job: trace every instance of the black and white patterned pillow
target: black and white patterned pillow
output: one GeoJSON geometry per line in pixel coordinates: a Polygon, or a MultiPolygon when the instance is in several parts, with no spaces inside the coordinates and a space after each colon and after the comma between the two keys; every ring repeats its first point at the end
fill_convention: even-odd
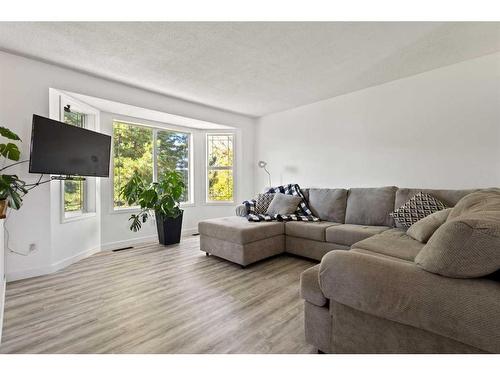
{"type": "Polygon", "coordinates": [[[258,194],[255,200],[256,201],[255,206],[255,213],[258,214],[264,214],[266,213],[269,206],[275,195],[276,194],[270,193],[265,193],[263,194],[258,194]]]}
{"type": "Polygon", "coordinates": [[[419,192],[400,207],[395,210],[390,214],[399,225],[405,228],[408,228],[415,223],[429,215],[435,212],[437,212],[446,208],[445,204],[436,198],[426,193],[419,192]]]}

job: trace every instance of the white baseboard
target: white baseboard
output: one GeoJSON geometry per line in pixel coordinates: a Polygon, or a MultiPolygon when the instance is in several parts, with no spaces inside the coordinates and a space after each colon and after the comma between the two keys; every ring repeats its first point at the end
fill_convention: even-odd
{"type": "Polygon", "coordinates": [[[2,331],[3,327],[4,311],[5,302],[6,286],[6,281],[5,276],[4,278],[0,283],[0,345],[2,341],[2,331]]]}
{"type": "Polygon", "coordinates": [[[102,250],[100,247],[96,248],[85,250],[79,253],[61,260],[52,264],[48,266],[38,268],[34,268],[23,270],[11,272],[6,271],[6,277],[7,281],[14,281],[43,275],[50,274],[78,261],[94,254],[102,250]]]}
{"type": "MultiPolygon", "coordinates": [[[[147,242],[157,241],[157,235],[152,235],[137,238],[106,243],[97,248],[86,250],[72,256],[59,261],[49,266],[42,267],[10,272],[6,272],[6,278],[9,282],[48,274],[55,272],[82,259],[92,255],[100,251],[116,249],[147,242]]],[[[182,236],[188,236],[198,232],[197,228],[189,228],[182,231],[182,236]]]]}

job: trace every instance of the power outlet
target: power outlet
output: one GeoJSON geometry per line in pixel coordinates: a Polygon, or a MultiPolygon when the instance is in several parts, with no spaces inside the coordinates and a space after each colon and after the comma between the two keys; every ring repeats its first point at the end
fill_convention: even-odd
{"type": "Polygon", "coordinates": [[[35,252],[37,249],[37,247],[35,243],[31,243],[30,245],[29,243],[29,253],[35,252]]]}

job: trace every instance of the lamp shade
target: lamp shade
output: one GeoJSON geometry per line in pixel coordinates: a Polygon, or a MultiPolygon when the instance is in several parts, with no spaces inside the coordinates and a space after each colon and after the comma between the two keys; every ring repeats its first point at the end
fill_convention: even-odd
{"type": "Polygon", "coordinates": [[[267,162],[263,161],[259,161],[258,164],[259,167],[261,168],[265,168],[267,166],[267,162]]]}

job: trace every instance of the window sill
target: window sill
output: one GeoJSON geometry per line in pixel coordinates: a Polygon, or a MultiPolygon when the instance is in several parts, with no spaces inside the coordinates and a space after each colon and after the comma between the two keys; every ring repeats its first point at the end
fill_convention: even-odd
{"type": "MultiPolygon", "coordinates": [[[[135,207],[119,208],[114,208],[109,212],[112,214],[130,214],[137,213],[141,210],[139,206],[135,207]]],[[[185,208],[194,207],[197,205],[194,203],[181,203],[180,207],[181,209],[185,208]]]]}
{"type": "Polygon", "coordinates": [[[82,213],[69,216],[66,216],[66,214],[63,214],[61,221],[62,224],[72,222],[83,220],[84,220],[95,217],[97,213],[93,212],[88,212],[86,213],[82,213]]]}
{"type": "Polygon", "coordinates": [[[237,206],[237,205],[234,201],[228,202],[230,201],[208,201],[203,204],[206,206],[237,206]]]}

